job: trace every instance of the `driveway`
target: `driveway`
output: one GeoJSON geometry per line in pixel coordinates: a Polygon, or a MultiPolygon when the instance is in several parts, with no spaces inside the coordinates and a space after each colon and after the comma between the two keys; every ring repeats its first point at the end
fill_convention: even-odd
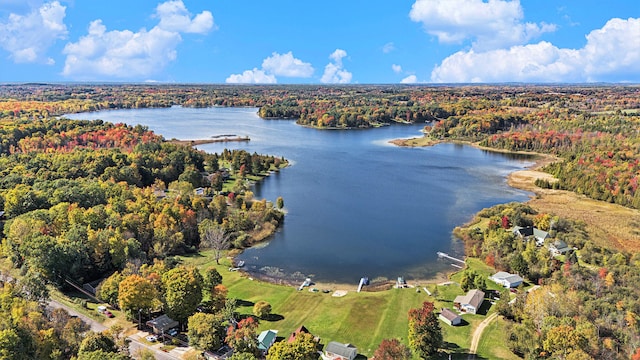
{"type": "MultiPolygon", "coordinates": [[[[147,349],[153,352],[155,359],[160,360],[178,360],[182,359],[182,355],[191,348],[176,348],[170,352],[165,352],[160,349],[162,343],[157,343],[154,345],[149,345],[141,340],[149,333],[139,332],[128,337],[130,341],[129,348],[129,353],[133,356],[142,349],[147,349]]],[[[66,310],[71,315],[76,316],[89,325],[91,330],[95,332],[100,332],[109,329],[101,323],[90,318],[61,303],[51,299],[47,305],[52,308],[61,308],[66,310]]]]}

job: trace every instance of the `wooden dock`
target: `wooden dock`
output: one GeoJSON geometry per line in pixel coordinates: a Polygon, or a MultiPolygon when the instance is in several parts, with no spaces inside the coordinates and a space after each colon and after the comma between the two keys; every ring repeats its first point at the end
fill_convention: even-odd
{"type": "Polygon", "coordinates": [[[444,258],[459,262],[463,264],[465,263],[465,261],[448,255],[448,254],[441,252],[437,252],[437,254],[440,258],[444,258]]]}

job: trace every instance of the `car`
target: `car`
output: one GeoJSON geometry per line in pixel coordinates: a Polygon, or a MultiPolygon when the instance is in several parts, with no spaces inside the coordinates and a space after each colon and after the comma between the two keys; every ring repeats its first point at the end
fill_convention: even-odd
{"type": "Polygon", "coordinates": [[[174,337],[178,334],[178,330],[174,328],[169,330],[168,329],[167,334],[170,336],[174,337]]]}
{"type": "Polygon", "coordinates": [[[152,334],[147,336],[146,335],[145,339],[150,342],[156,342],[158,339],[159,338],[155,335],[152,334]]]}
{"type": "Polygon", "coordinates": [[[102,305],[96,308],[96,311],[99,313],[105,313],[107,311],[107,307],[102,305]]]}
{"type": "Polygon", "coordinates": [[[105,310],[103,313],[106,317],[111,318],[113,318],[114,317],[113,312],[112,314],[109,310],[105,310]]]}

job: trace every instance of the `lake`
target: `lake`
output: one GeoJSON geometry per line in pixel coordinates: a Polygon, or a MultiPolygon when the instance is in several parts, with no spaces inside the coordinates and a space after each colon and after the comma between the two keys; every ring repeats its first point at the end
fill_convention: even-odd
{"type": "Polygon", "coordinates": [[[486,207],[512,201],[526,201],[531,194],[509,187],[506,182],[506,175],[532,164],[532,158],[488,152],[467,145],[445,144],[422,148],[401,148],[386,143],[391,139],[421,136],[419,131],[425,124],[397,125],[365,130],[319,130],[297,126],[293,120],[264,120],[258,117],[256,108],[173,108],[118,110],[68,115],[75,119],[100,119],[115,123],[142,124],[168,139],[207,139],[213,136],[231,134],[250,137],[251,141],[208,144],[197,147],[208,152],[220,152],[226,148],[286,157],[292,165],[256,184],[253,189],[256,197],[274,201],[279,196],[283,197],[287,213],[283,226],[268,243],[246,250],[238,258],[245,261],[247,270],[289,280],[298,280],[310,277],[319,282],[356,283],[363,275],[373,279],[404,277],[408,279],[428,279],[454,269],[450,261],[437,259],[436,251],[441,251],[457,257],[463,257],[463,245],[453,237],[451,229],[470,220],[473,214],[486,207]]]}

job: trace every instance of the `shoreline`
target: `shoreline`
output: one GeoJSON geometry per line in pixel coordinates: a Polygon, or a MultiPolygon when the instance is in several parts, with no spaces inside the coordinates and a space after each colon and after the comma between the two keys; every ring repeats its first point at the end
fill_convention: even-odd
{"type": "MultiPolygon", "coordinates": [[[[303,281],[283,278],[274,277],[257,272],[247,271],[241,268],[237,271],[242,272],[242,276],[249,278],[256,281],[260,281],[282,286],[298,288],[303,281]]],[[[333,291],[340,290],[352,292],[356,292],[359,284],[359,279],[353,283],[347,283],[328,281],[315,281],[310,277],[312,285],[303,289],[302,291],[308,291],[312,288],[316,288],[320,291],[327,290],[333,291]]],[[[428,279],[405,279],[409,289],[410,288],[422,287],[431,284],[438,284],[450,281],[450,276],[462,270],[453,268],[451,272],[440,272],[428,279]]],[[[389,290],[394,288],[395,281],[391,280],[387,280],[382,282],[373,282],[369,285],[363,286],[361,292],[376,292],[389,290]]],[[[235,262],[235,255],[231,261],[235,262]]]]}
{"type": "Polygon", "coordinates": [[[250,138],[248,136],[242,137],[238,136],[234,137],[228,137],[217,137],[210,139],[183,140],[179,139],[175,139],[167,140],[167,142],[179,145],[194,146],[206,144],[228,142],[239,142],[250,141],[250,138]]]}

